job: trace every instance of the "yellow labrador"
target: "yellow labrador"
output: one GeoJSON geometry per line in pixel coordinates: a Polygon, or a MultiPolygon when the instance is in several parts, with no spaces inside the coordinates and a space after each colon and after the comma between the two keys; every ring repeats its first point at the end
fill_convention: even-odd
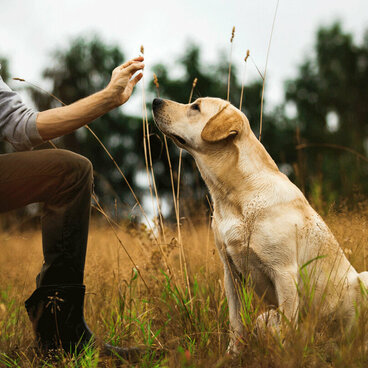
{"type": "MultiPolygon", "coordinates": [[[[186,105],[167,100],[157,99],[153,101],[154,119],[160,130],[193,156],[212,197],[214,208],[212,225],[216,242],[224,267],[225,285],[228,301],[232,336],[228,351],[237,352],[236,340],[244,334],[240,313],[241,307],[237,283],[249,275],[256,291],[270,306],[274,306],[289,320],[295,322],[299,311],[305,310],[303,294],[308,293],[308,287],[313,287],[313,304],[319,307],[318,312],[324,317],[343,318],[347,325],[352,323],[355,311],[354,306],[361,299],[360,282],[368,286],[368,272],[358,273],[348,261],[332,233],[319,215],[313,210],[300,190],[282,173],[252,131],[245,115],[226,101],[215,98],[200,98],[193,103],[186,105]]],[[[265,321],[267,316],[261,315],[258,319],[265,321]]],[[[273,324],[278,322],[273,313],[273,324]]]]}

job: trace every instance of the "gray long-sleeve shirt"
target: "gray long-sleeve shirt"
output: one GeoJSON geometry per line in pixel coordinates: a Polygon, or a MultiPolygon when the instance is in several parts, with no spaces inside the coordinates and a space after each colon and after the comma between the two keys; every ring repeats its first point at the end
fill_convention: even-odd
{"type": "Polygon", "coordinates": [[[0,138],[7,141],[12,144],[17,151],[22,151],[31,149],[33,147],[43,143],[43,141],[36,127],[36,120],[38,113],[24,104],[21,99],[18,93],[11,90],[4,82],[0,75],[0,138]]]}

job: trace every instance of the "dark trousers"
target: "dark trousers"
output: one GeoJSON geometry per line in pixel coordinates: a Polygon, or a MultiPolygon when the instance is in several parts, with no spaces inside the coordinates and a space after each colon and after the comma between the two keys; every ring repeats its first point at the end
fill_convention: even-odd
{"type": "MultiPolygon", "coordinates": [[[[22,207],[28,204],[39,202],[43,203],[42,226],[42,236],[44,259],[44,263],[40,272],[36,279],[37,287],[49,285],[72,284],[82,284],[87,244],[93,177],[93,170],[90,161],[83,157],[69,151],[52,149],[46,150],[0,154],[0,213],[22,207]]],[[[25,254],[24,262],[28,262],[25,254]]],[[[20,264],[19,269],[25,266],[20,264]]]]}

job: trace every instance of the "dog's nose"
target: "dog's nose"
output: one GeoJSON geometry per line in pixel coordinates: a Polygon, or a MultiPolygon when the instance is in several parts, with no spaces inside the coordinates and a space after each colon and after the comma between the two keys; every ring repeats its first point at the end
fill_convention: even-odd
{"type": "Polygon", "coordinates": [[[163,100],[159,98],[155,98],[152,103],[153,110],[154,109],[156,109],[163,105],[164,101],[163,100]]]}

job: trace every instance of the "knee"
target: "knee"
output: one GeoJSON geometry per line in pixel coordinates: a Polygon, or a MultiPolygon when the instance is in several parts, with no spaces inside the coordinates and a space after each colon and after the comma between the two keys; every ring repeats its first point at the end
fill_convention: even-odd
{"type": "Polygon", "coordinates": [[[91,161],[85,157],[81,155],[77,154],[73,154],[74,157],[71,163],[72,170],[77,173],[78,177],[85,179],[91,180],[93,175],[93,167],[91,161]]]}
{"type": "Polygon", "coordinates": [[[84,182],[88,183],[93,181],[93,167],[91,162],[85,157],[81,155],[65,150],[59,150],[60,162],[61,167],[65,175],[75,182],[84,182]]]}

